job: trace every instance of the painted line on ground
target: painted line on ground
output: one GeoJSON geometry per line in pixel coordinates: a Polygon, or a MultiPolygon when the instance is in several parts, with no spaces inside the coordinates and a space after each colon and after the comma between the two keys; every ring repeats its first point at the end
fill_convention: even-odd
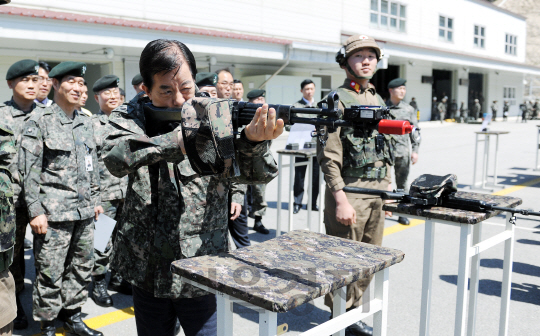
{"type": "MultiPolygon", "coordinates": [[[[84,321],[90,328],[97,329],[123,321],[134,317],[134,307],[128,307],[123,309],[108,313],[84,320],[84,321]]],[[[425,223],[425,220],[411,219],[409,225],[397,224],[384,229],[384,236],[396,233],[425,223]]],[[[503,196],[530,186],[540,183],[540,177],[521,184],[492,193],[492,195],[503,196]]],[[[62,336],[63,328],[58,328],[55,335],[62,336]]],[[[487,223],[493,225],[504,225],[492,223],[487,223]]],[[[39,336],[42,334],[39,333],[32,336],[39,336]]],[[[529,228],[515,227],[522,229],[527,229],[529,228]]]]}

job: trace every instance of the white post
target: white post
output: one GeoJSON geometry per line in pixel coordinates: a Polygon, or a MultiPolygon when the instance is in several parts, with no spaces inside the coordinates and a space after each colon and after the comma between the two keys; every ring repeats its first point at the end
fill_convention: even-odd
{"type": "Polygon", "coordinates": [[[497,175],[498,157],[499,139],[499,134],[497,134],[495,135],[496,141],[495,156],[494,169],[494,186],[499,186],[497,179],[498,179],[497,175]]]}
{"type": "MultiPolygon", "coordinates": [[[[468,314],[467,335],[471,336],[475,335],[475,318],[477,306],[477,302],[479,283],[480,255],[481,254],[477,254],[472,257],[471,264],[471,275],[470,280],[469,301],[468,314]]],[[[473,225],[472,244],[473,246],[477,244],[481,241],[481,227],[482,223],[480,223],[473,225]]]]}
{"type": "Polygon", "coordinates": [[[217,309],[217,336],[233,336],[233,314],[232,303],[228,295],[220,292],[216,293],[217,309]]]}
{"type": "Polygon", "coordinates": [[[319,205],[319,233],[324,233],[324,205],[325,191],[325,187],[324,176],[322,171],[320,167],[319,169],[319,197],[318,201],[319,205]]]}
{"type": "Polygon", "coordinates": [[[455,324],[454,336],[464,336],[466,329],[465,327],[466,323],[466,307],[467,309],[466,300],[468,289],[468,281],[470,266],[470,259],[468,256],[468,250],[471,245],[471,225],[467,224],[462,224],[460,230],[460,243],[459,256],[457,292],[455,324]]]}
{"type": "Polygon", "coordinates": [[[475,134],[476,138],[475,147],[474,164],[473,175],[472,189],[476,188],[476,184],[477,166],[477,160],[478,146],[479,138],[478,140],[479,134],[475,134]]]}
{"type": "Polygon", "coordinates": [[[313,165],[313,157],[308,157],[308,163],[307,168],[309,176],[308,179],[308,200],[307,204],[308,214],[307,226],[309,231],[314,231],[311,225],[312,205],[312,203],[313,175],[312,169],[313,165]]]}
{"type": "Polygon", "coordinates": [[[511,232],[511,237],[505,241],[503,268],[503,277],[501,293],[501,305],[499,331],[499,336],[506,336],[508,333],[508,327],[509,309],[511,290],[511,280],[513,259],[514,241],[514,225],[510,221],[513,214],[507,213],[506,216],[506,229],[504,230],[511,232]]]}
{"type": "Polygon", "coordinates": [[[420,336],[428,336],[429,334],[430,309],[432,280],[433,264],[434,240],[435,224],[431,219],[427,219],[425,223],[424,246],[422,285],[421,304],[420,327],[420,336]]]}
{"type": "Polygon", "coordinates": [[[266,310],[262,311],[264,312],[259,312],[259,336],[277,336],[277,313],[266,310]]]}
{"type": "Polygon", "coordinates": [[[294,231],[293,230],[293,222],[294,200],[294,192],[293,188],[294,184],[295,166],[296,168],[295,160],[295,156],[291,155],[290,158],[290,166],[289,187],[289,208],[288,206],[289,211],[288,216],[289,214],[288,221],[288,232],[294,231]]]}
{"type": "MultiPolygon", "coordinates": [[[[338,289],[333,292],[333,316],[334,318],[343,314],[346,312],[346,293],[347,287],[345,286],[339,289],[338,289]]],[[[332,336],[345,336],[345,329],[343,329],[333,334],[332,336]]]]}
{"type": "Polygon", "coordinates": [[[490,142],[489,136],[485,133],[484,148],[483,162],[481,175],[482,177],[482,189],[485,189],[486,187],[487,176],[487,172],[489,164],[489,140],[490,142]]]}
{"type": "Polygon", "coordinates": [[[538,125],[537,127],[537,143],[535,153],[536,151],[536,159],[535,170],[537,170],[539,169],[539,165],[538,163],[539,159],[540,141],[540,128],[538,125]]]}
{"type": "Polygon", "coordinates": [[[382,303],[381,310],[374,314],[374,325],[373,336],[387,336],[387,327],[388,305],[388,298],[389,276],[389,268],[386,268],[382,271],[380,271],[375,274],[375,299],[379,299],[382,303]]]}
{"type": "Polygon", "coordinates": [[[281,234],[281,207],[282,179],[282,173],[283,175],[282,166],[282,161],[283,155],[279,153],[278,154],[278,189],[277,194],[278,192],[277,199],[277,220],[276,233],[276,237],[279,237],[281,234]]]}

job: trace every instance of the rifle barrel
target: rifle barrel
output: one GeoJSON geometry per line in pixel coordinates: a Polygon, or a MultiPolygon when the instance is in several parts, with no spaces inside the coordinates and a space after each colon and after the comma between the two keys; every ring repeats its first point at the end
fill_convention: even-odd
{"type": "Polygon", "coordinates": [[[391,192],[382,190],[374,189],[363,188],[353,187],[344,187],[342,191],[352,193],[358,194],[362,194],[373,195],[381,197],[381,199],[386,200],[386,199],[395,200],[400,200],[404,199],[406,195],[403,193],[391,192]]]}

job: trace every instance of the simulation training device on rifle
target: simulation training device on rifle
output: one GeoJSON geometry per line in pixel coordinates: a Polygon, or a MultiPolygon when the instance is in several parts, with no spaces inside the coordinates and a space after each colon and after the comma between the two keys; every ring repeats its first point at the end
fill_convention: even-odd
{"type": "MultiPolygon", "coordinates": [[[[381,197],[384,200],[396,200],[402,203],[409,203],[425,207],[437,206],[470,211],[488,213],[494,211],[510,212],[512,215],[517,214],[525,215],[540,216],[540,212],[523,209],[496,206],[481,200],[468,199],[456,196],[457,188],[457,179],[456,175],[450,174],[443,176],[425,174],[420,176],[412,182],[410,189],[409,194],[399,191],[388,191],[364,188],[348,187],[344,187],[343,190],[350,193],[374,195],[381,197]]],[[[516,219],[513,219],[514,224],[516,219]]]]}
{"type": "MultiPolygon", "coordinates": [[[[317,108],[298,108],[291,105],[269,104],[269,108],[275,108],[277,118],[283,119],[285,125],[302,124],[314,125],[316,129],[312,135],[317,137],[322,147],[326,146],[327,132],[333,132],[339,127],[353,128],[355,137],[371,137],[375,129],[380,134],[386,134],[401,135],[413,132],[415,136],[419,136],[419,130],[406,121],[393,119],[387,107],[358,105],[342,110],[338,108],[339,98],[337,92],[331,92],[324,101],[319,102],[317,108]],[[297,114],[309,115],[309,117],[301,117],[297,114]]],[[[148,127],[162,134],[172,131],[171,127],[177,126],[182,121],[182,109],[160,108],[153,106],[151,102],[144,104],[144,109],[147,127],[147,134],[153,137],[155,132],[148,132],[148,127]]],[[[234,134],[238,135],[242,127],[249,124],[252,120],[257,109],[263,105],[245,102],[231,101],[231,117],[234,134]]],[[[205,97],[206,93],[198,92],[196,97],[205,97]]],[[[377,135],[383,143],[382,135],[377,135]]]]}

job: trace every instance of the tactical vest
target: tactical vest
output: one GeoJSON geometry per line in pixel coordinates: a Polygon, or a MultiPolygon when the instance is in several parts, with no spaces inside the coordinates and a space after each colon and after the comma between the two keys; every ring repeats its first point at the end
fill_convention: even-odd
{"type": "MultiPolygon", "coordinates": [[[[343,161],[342,176],[356,177],[361,178],[384,178],[387,174],[386,164],[393,165],[394,163],[393,148],[396,140],[390,135],[384,135],[384,146],[379,150],[376,149],[376,138],[379,134],[375,129],[370,138],[358,138],[353,135],[354,131],[350,128],[341,128],[341,140],[343,148],[343,161]],[[375,168],[374,163],[382,160],[385,164],[381,167],[375,168]]],[[[354,95],[347,90],[338,87],[338,92],[341,102],[345,108],[360,104],[354,95]]],[[[384,105],[381,99],[377,97],[381,105],[384,105]]]]}
{"type": "MultiPolygon", "coordinates": [[[[0,273],[7,269],[8,269],[12,262],[13,258],[13,249],[15,242],[15,230],[16,226],[13,199],[14,194],[12,188],[12,176],[7,166],[0,166],[0,273]]],[[[8,145],[4,144],[0,144],[0,154],[6,154],[6,151],[14,150],[14,144],[12,143],[8,145]]],[[[4,136],[13,136],[13,132],[9,128],[5,128],[0,124],[0,132],[4,136]]]]}

